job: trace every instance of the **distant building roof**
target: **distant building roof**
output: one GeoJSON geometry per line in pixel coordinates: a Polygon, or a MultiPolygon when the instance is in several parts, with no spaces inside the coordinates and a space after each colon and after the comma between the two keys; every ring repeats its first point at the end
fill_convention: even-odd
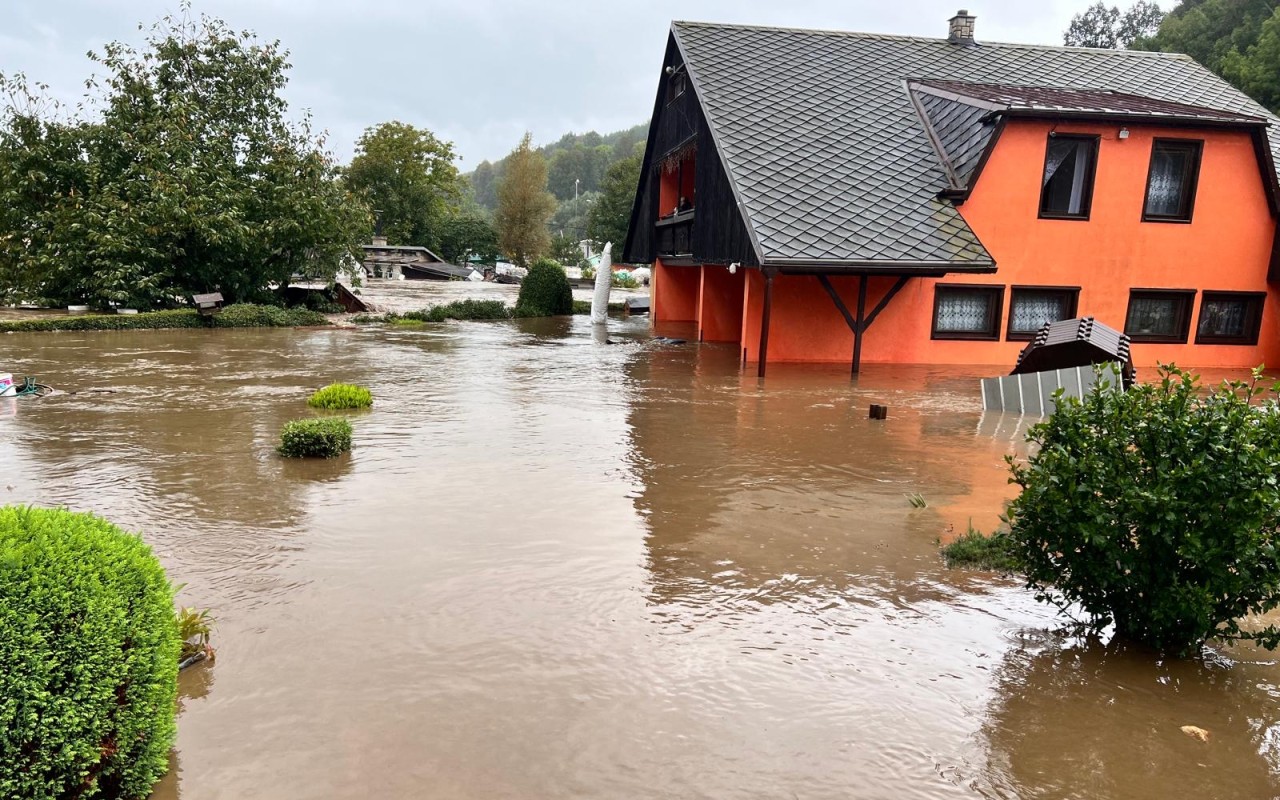
{"type": "Polygon", "coordinates": [[[990,115],[1050,110],[1063,115],[1132,116],[1257,127],[1267,123],[1271,153],[1280,153],[1276,116],[1188,57],[1178,54],[988,43],[955,44],[945,39],[679,22],[671,29],[746,220],[760,263],[771,264],[992,264],[990,255],[944,192],[966,186],[990,138],[990,115]],[[931,125],[940,141],[931,140],[925,124],[931,125]]]}

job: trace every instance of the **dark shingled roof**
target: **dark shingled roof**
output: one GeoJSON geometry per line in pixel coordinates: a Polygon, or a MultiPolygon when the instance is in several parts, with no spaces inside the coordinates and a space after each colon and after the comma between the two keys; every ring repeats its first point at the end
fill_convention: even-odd
{"type": "MultiPolygon", "coordinates": [[[[839,32],[675,22],[672,31],[745,214],[762,263],[782,266],[811,264],[967,268],[991,267],[993,260],[950,201],[938,198],[939,192],[967,181],[985,145],[978,115],[957,106],[974,103],[932,103],[918,111],[907,82],[990,84],[1024,88],[1022,98],[1006,98],[1006,106],[1035,100],[1027,87],[1088,90],[1070,94],[1079,109],[1104,97],[1116,105],[1127,94],[1130,114],[1142,99],[1148,115],[1158,114],[1157,107],[1220,113],[1224,122],[1276,122],[1274,115],[1186,56],[1175,54],[987,43],[965,46],[938,39],[839,32]],[[923,126],[921,113],[941,123],[954,176],[949,173],[923,126]]],[[[1273,124],[1268,131],[1272,153],[1280,153],[1280,133],[1273,124]]]]}
{"type": "Polygon", "coordinates": [[[1265,124],[1267,120],[1259,116],[1107,90],[1092,90],[1034,86],[1023,86],[938,80],[912,82],[913,89],[922,93],[945,97],[992,111],[1048,113],[1059,115],[1117,116],[1131,118],[1209,123],[1244,124],[1265,124]]]}

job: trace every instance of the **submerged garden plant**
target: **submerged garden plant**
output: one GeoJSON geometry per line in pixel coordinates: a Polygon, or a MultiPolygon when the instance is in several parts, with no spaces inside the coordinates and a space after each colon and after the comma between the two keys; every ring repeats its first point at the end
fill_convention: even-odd
{"type": "Polygon", "coordinates": [[[313,393],[308,400],[308,405],[314,408],[336,410],[368,408],[373,404],[372,394],[367,388],[351,384],[334,383],[324,387],[313,393]]]}
{"type": "Polygon", "coordinates": [[[166,771],[176,728],[176,680],[181,642],[173,606],[173,591],[158,560],[142,540],[93,515],[54,509],[0,506],[0,798],[137,798],[147,796],[154,782],[166,771]]]}
{"type": "Polygon", "coordinates": [[[277,451],[283,456],[293,458],[305,458],[309,457],[328,458],[336,457],[350,450],[352,442],[352,426],[348,420],[338,417],[294,420],[286,423],[281,433],[281,441],[277,451]]]}
{"type": "Polygon", "coordinates": [[[1206,393],[1195,376],[1171,366],[1161,369],[1159,382],[1116,393],[1097,386],[1081,401],[1062,398],[1055,414],[1027,435],[1036,448],[1024,465],[1010,460],[1014,482],[1023,489],[1007,510],[1013,557],[1040,599],[1054,602],[1065,610],[1082,609],[1094,631],[1114,625],[1116,634],[1178,655],[1193,654],[1207,639],[1252,640],[1269,649],[1280,645],[1280,628],[1241,626],[1241,619],[1280,607],[1280,415],[1275,402],[1278,386],[1263,386],[1258,370],[1251,381],[1227,382],[1206,393]]]}
{"type": "Polygon", "coordinates": [[[515,312],[516,317],[540,317],[573,314],[573,302],[572,291],[566,273],[561,265],[549,258],[540,258],[530,267],[527,276],[522,280],[515,312]]]}

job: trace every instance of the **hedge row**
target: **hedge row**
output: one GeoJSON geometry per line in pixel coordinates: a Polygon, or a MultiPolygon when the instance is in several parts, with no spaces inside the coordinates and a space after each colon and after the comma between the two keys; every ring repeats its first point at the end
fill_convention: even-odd
{"type": "Polygon", "coordinates": [[[99,314],[48,317],[11,321],[0,321],[0,332],[80,331],[191,328],[211,327],[229,328],[323,326],[329,324],[323,314],[303,308],[283,308],[275,306],[248,304],[238,304],[225,307],[221,313],[209,318],[201,317],[193,308],[140,313],[135,315],[99,314]]]}

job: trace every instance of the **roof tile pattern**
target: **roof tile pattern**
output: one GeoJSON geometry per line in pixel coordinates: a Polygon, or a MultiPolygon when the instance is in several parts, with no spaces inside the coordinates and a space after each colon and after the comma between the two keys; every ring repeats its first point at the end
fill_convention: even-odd
{"type": "Polygon", "coordinates": [[[1185,103],[1174,102],[1128,93],[1112,91],[965,82],[961,81],[929,80],[918,83],[927,92],[932,89],[1007,110],[1057,112],[1072,114],[1089,114],[1197,120],[1213,123],[1261,123],[1266,121],[1261,116],[1185,103]]]}
{"type": "MultiPolygon", "coordinates": [[[[937,192],[949,182],[908,95],[907,80],[949,80],[1029,86],[1114,90],[1276,120],[1260,106],[1187,57],[1170,54],[983,43],[966,47],[938,39],[678,22],[672,27],[726,166],[743,203],[764,263],[809,262],[850,264],[888,262],[947,263],[955,267],[990,265],[990,256],[950,202],[938,199],[937,192]]],[[[1273,151],[1280,152],[1280,132],[1270,130],[1273,151]]]]}
{"type": "Polygon", "coordinates": [[[955,184],[953,188],[967,188],[982,154],[990,142],[996,127],[994,121],[989,119],[990,110],[933,94],[919,93],[916,97],[953,170],[955,184]]]}

